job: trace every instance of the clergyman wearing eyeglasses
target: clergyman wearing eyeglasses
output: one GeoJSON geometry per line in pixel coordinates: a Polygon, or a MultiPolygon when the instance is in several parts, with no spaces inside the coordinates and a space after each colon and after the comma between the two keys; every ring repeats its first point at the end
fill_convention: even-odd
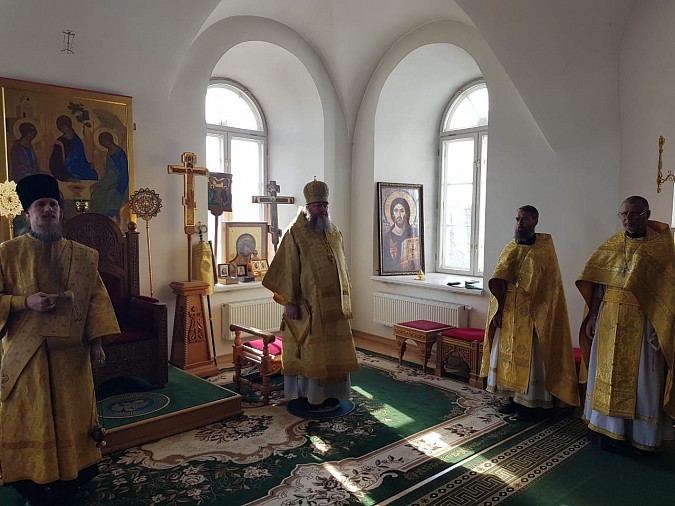
{"type": "Polygon", "coordinates": [[[583,367],[588,369],[587,392],[583,416],[590,430],[589,438],[603,449],[639,453],[655,450],[663,441],[675,439],[671,417],[675,417],[675,400],[665,394],[668,370],[673,368],[675,289],[675,255],[670,225],[649,219],[651,213],[647,199],[633,195],[622,202],[618,213],[623,229],[606,240],[590,257],[576,283],[589,309],[580,329],[580,346],[582,350],[583,367]]]}

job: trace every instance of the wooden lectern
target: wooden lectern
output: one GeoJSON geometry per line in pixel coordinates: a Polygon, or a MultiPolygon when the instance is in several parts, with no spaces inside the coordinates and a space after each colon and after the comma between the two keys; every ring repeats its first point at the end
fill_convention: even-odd
{"type": "Polygon", "coordinates": [[[204,377],[217,375],[219,371],[215,364],[214,360],[210,355],[210,349],[204,309],[203,296],[207,291],[208,283],[201,281],[188,281],[186,282],[172,282],[170,286],[176,295],[176,303],[170,364],[197,376],[204,377]]]}

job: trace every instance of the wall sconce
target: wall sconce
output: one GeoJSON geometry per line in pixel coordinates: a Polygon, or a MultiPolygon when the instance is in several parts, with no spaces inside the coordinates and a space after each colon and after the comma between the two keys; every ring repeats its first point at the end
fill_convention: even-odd
{"type": "Polygon", "coordinates": [[[675,181],[675,175],[669,170],[665,177],[663,177],[662,170],[662,160],[663,146],[665,142],[665,138],[661,135],[659,138],[659,156],[658,163],[657,186],[657,193],[661,193],[661,187],[664,182],[671,181],[675,181]]]}

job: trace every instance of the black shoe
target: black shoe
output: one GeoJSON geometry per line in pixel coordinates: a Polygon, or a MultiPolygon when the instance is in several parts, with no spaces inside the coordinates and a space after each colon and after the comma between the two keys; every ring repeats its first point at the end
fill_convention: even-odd
{"type": "Polygon", "coordinates": [[[521,407],[520,405],[513,401],[513,398],[509,398],[509,399],[508,403],[501,406],[497,409],[498,412],[502,414],[513,414],[517,412],[521,407]]]}
{"type": "Polygon", "coordinates": [[[637,456],[642,457],[644,456],[651,455],[653,452],[641,449],[641,448],[636,447],[632,446],[631,449],[631,454],[637,456]]]}
{"type": "Polygon", "coordinates": [[[534,408],[522,407],[514,417],[518,420],[525,421],[530,421],[541,420],[546,418],[554,413],[553,408],[534,408]]]}
{"type": "Polygon", "coordinates": [[[326,398],[328,399],[324,400],[321,406],[325,408],[335,407],[339,406],[340,402],[339,399],[335,398],[326,398]]]}
{"type": "Polygon", "coordinates": [[[589,429],[588,437],[591,443],[597,446],[604,451],[607,451],[615,453],[623,453],[625,446],[623,441],[616,440],[604,434],[598,433],[589,429]]]}

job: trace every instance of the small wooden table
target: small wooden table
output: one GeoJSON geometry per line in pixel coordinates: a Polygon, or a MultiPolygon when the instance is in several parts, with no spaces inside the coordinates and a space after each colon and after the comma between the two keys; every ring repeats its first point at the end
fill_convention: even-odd
{"type": "Polygon", "coordinates": [[[436,343],[439,333],[455,327],[451,325],[425,320],[416,320],[394,324],[394,331],[399,358],[399,363],[401,364],[407,347],[405,342],[409,339],[416,343],[423,366],[423,372],[427,373],[427,364],[430,357],[433,345],[436,343]]]}
{"type": "Polygon", "coordinates": [[[448,360],[452,356],[459,356],[467,365],[469,369],[469,385],[481,389],[485,389],[485,378],[479,377],[483,351],[484,329],[476,328],[453,328],[453,329],[442,331],[438,339],[436,366],[435,375],[441,377],[443,373],[448,360]]]}

